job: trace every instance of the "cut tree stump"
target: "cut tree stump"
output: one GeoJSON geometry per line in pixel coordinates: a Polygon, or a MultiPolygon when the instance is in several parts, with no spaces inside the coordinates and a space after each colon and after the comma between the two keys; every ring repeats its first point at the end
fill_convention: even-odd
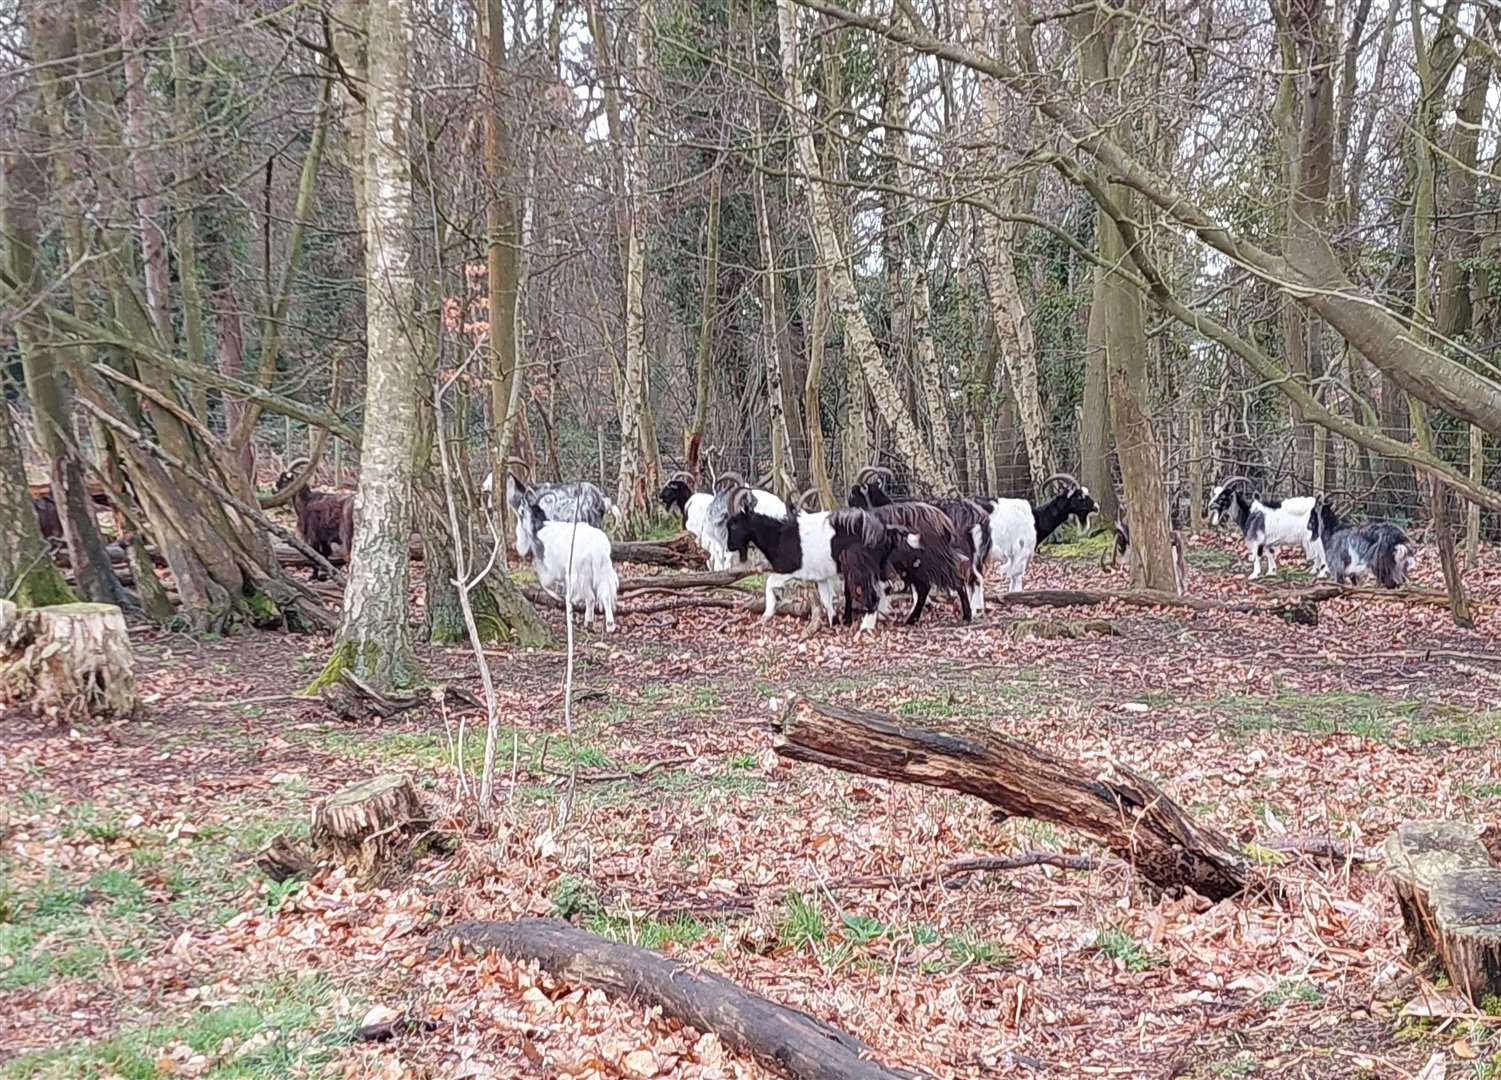
{"type": "Polygon", "coordinates": [[[343,863],[368,881],[378,881],[404,872],[410,864],[414,838],[427,832],[431,823],[424,812],[412,781],[403,774],[385,774],[348,786],[319,803],[314,809],[309,837],[318,853],[343,863]]]}
{"type": "Polygon", "coordinates": [[[1417,962],[1437,956],[1452,983],[1479,1008],[1486,996],[1501,994],[1501,870],[1495,866],[1472,825],[1447,821],[1414,821],[1401,824],[1387,839],[1383,849],[1387,872],[1393,884],[1409,941],[1409,957],[1417,962]]]}
{"type": "Polygon", "coordinates": [[[495,951],[513,960],[536,961],[542,969],[565,982],[591,986],[654,1006],[698,1031],[717,1035],[724,1045],[793,1080],[888,1080],[915,1075],[891,1068],[871,1059],[869,1049],[849,1034],[805,1012],[774,1003],[720,976],[645,948],[609,941],[554,918],[528,918],[512,922],[464,921],[436,932],[429,940],[429,956],[441,955],[455,941],[475,952],[495,951]]]}
{"type": "Polygon", "coordinates": [[[8,601],[0,601],[0,692],[10,701],[29,702],[37,712],[72,719],[123,719],[135,715],[139,702],[135,688],[128,630],[121,610],[113,605],[82,603],[23,609],[8,601]]]}
{"type": "Polygon", "coordinates": [[[1058,758],[1010,736],[978,728],[955,734],[914,727],[893,716],[794,697],[783,711],[774,746],[780,755],[849,772],[954,790],[979,797],[1009,815],[1048,821],[1078,829],[1112,850],[1157,887],[1174,894],[1187,887],[1214,901],[1237,895],[1253,883],[1248,862],[1229,840],[1212,829],[1196,825],[1157,785],[1117,762],[1093,765],[1058,758]]]}

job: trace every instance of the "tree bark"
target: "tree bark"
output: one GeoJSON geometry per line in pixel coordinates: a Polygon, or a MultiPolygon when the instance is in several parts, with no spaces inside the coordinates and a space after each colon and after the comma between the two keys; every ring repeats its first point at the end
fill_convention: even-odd
{"type": "Polygon", "coordinates": [[[0,600],[0,690],[9,701],[28,703],[36,713],[68,719],[122,720],[132,718],[140,704],[135,689],[128,629],[121,611],[112,605],[72,603],[21,610],[8,600],[0,600]]]}
{"type": "Polygon", "coordinates": [[[709,398],[709,376],[714,347],[717,310],[723,161],[716,157],[710,180],[710,191],[707,212],[705,251],[701,288],[699,330],[694,363],[694,409],[692,421],[684,439],[684,467],[696,471],[695,448],[701,445],[707,422],[709,398]]]}
{"type": "Polygon", "coordinates": [[[24,467],[21,445],[10,408],[0,402],[0,535],[7,538],[0,546],[0,600],[13,601],[23,607],[36,607],[70,602],[75,599],[50,555],[49,547],[41,535],[24,467]]]}
{"type": "Polygon", "coordinates": [[[370,74],[367,90],[363,177],[365,215],[367,378],[360,477],[355,503],[355,524],[342,619],[333,656],[314,686],[326,684],[347,668],[380,691],[411,682],[417,672],[407,624],[409,571],[408,545],[412,524],[412,475],[418,439],[418,353],[407,333],[415,298],[412,180],[408,145],[412,115],[411,61],[413,18],[409,0],[370,0],[368,7],[368,51],[370,74]]]}
{"type": "Polygon", "coordinates": [[[808,335],[808,363],[804,389],[804,413],[809,440],[810,482],[819,495],[820,504],[827,507],[838,506],[829,474],[825,436],[823,429],[821,391],[827,338],[831,324],[827,272],[821,267],[815,270],[813,313],[808,335]]]}
{"type": "MultiPolygon", "coordinates": [[[[867,323],[837,229],[813,141],[795,108],[789,106],[789,119],[794,128],[797,159],[804,176],[813,234],[820,263],[828,270],[832,303],[843,323],[847,348],[852,350],[879,412],[895,437],[897,449],[909,463],[922,490],[933,495],[957,494],[954,474],[944,475],[921,440],[904,399],[883,358],[867,323]]],[[[798,62],[795,10],[791,0],[778,0],[781,62],[786,100],[790,103],[804,100],[804,92],[798,62]]]]}
{"type": "Polygon", "coordinates": [[[846,1033],[804,1012],[778,1004],[745,990],[721,976],[644,948],[610,941],[574,927],[560,919],[527,918],[513,922],[463,921],[435,932],[429,940],[428,955],[438,956],[457,942],[461,947],[481,953],[493,950],[513,960],[534,962],[553,976],[571,984],[591,986],[644,1003],[701,1032],[716,1034],[725,1046],[792,1080],[891,1080],[911,1074],[890,1069],[872,1059],[870,1049],[846,1033]]]}
{"type": "Polygon", "coordinates": [[[989,729],[942,733],[904,724],[896,717],[795,697],[785,707],[773,747],[788,758],[861,774],[957,791],[983,799],[1008,815],[1029,817],[1079,829],[1130,863],[1155,886],[1174,893],[1187,887],[1215,901],[1241,894],[1252,881],[1248,864],[1227,839],[1211,829],[1195,825],[1158,786],[1116,761],[1090,765],[1058,758],[1021,741],[989,729]]]}
{"type": "MultiPolygon", "coordinates": [[[[348,786],[317,804],[313,811],[309,837],[318,853],[348,865],[366,880],[381,880],[403,869],[412,852],[412,840],[431,824],[410,778],[400,774],[384,774],[348,786]]],[[[381,25],[378,9],[383,0],[371,0],[372,33],[381,25]]],[[[382,70],[376,53],[381,46],[372,35],[371,49],[373,73],[382,70]]]]}

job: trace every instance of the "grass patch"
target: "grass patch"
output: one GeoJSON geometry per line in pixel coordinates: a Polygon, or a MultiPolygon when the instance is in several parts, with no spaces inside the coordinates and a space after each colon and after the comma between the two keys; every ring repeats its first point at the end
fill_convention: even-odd
{"type": "Polygon", "coordinates": [[[563,919],[572,919],[577,916],[592,918],[603,916],[603,905],[592,881],[577,875],[563,874],[554,882],[549,894],[551,915],[563,919]]]}
{"type": "Polygon", "coordinates": [[[1231,695],[1212,699],[1208,704],[1229,714],[1233,728],[1242,733],[1266,730],[1299,732],[1316,736],[1352,735],[1383,743],[1422,746],[1450,745],[1473,746],[1501,738],[1501,710],[1476,713],[1452,706],[1412,700],[1395,700],[1360,691],[1305,692],[1286,690],[1267,696],[1231,695]]]}
{"type": "Polygon", "coordinates": [[[298,1076],[327,1076],[336,1048],[347,1041],[352,1030],[352,1020],[341,1022],[333,1034],[328,1033],[334,990],[322,976],[287,977],[249,986],[239,1000],[180,1014],[161,1023],[127,1028],[109,1039],[26,1055],[8,1064],[4,1076],[42,1080],[115,1077],[146,1080],[173,1075],[172,1070],[157,1067],[167,1048],[184,1047],[218,1062],[198,1075],[209,1080],[298,1076]]]}
{"type": "Polygon", "coordinates": [[[1458,786],[1459,792],[1466,797],[1474,799],[1481,799],[1501,797],[1501,781],[1487,781],[1485,782],[1461,782],[1458,786]]]}
{"type": "Polygon", "coordinates": [[[1118,961],[1129,971],[1137,973],[1145,971],[1159,962],[1159,958],[1155,957],[1123,929],[1117,926],[1111,926],[1100,931],[1094,945],[1101,953],[1118,961]]]}
{"type": "Polygon", "coordinates": [[[592,914],[582,922],[584,928],[609,939],[658,950],[669,944],[688,945],[709,933],[709,927],[694,918],[683,916],[664,921],[649,917],[637,918],[627,915],[592,914]]]}
{"type": "Polygon", "coordinates": [[[1324,996],[1315,985],[1305,979],[1284,979],[1262,996],[1263,1003],[1269,1006],[1277,1006],[1290,1003],[1318,1004],[1324,1000],[1324,996]]]}
{"type": "Polygon", "coordinates": [[[825,940],[828,932],[822,913],[815,901],[810,901],[798,891],[793,891],[786,897],[777,930],[778,943],[786,948],[797,949],[807,945],[815,945],[825,940]]]}
{"type": "MultiPolygon", "coordinates": [[[[405,731],[374,734],[329,726],[314,732],[299,733],[335,756],[385,767],[400,766],[426,771],[436,771],[456,766],[459,746],[451,746],[444,731],[405,731]]],[[[518,738],[521,768],[536,772],[545,767],[566,770],[573,761],[583,768],[610,768],[614,762],[600,747],[578,739],[571,751],[566,739],[535,730],[501,725],[498,734],[497,756],[509,764],[514,739],[518,738]]],[[[486,733],[483,725],[467,728],[461,751],[465,772],[478,775],[482,767],[486,733]]],[[[626,718],[625,705],[615,703],[605,706],[593,719],[626,718]]]]}
{"type": "Polygon", "coordinates": [[[1210,1076],[1217,1077],[1242,1077],[1252,1075],[1260,1071],[1260,1064],[1252,1058],[1235,1058],[1215,1061],[1204,1065],[1205,1072],[1210,1076]]]}
{"type": "Polygon", "coordinates": [[[988,968],[1001,966],[1015,959],[1012,953],[1004,944],[983,938],[971,932],[961,934],[948,936],[943,939],[943,954],[923,961],[920,968],[926,972],[950,971],[970,967],[988,968]]]}
{"type": "Polygon", "coordinates": [[[1059,528],[1050,540],[1041,546],[1042,550],[1055,557],[1066,559],[1088,559],[1097,563],[1102,555],[1114,546],[1114,531],[1103,529],[1087,533],[1082,532],[1076,523],[1071,522],[1059,528]]]}

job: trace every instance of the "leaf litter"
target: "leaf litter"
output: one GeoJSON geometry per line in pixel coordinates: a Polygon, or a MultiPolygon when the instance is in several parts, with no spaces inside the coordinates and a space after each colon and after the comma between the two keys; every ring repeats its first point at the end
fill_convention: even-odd
{"type": "MultiPolygon", "coordinates": [[[[721,608],[624,619],[616,637],[581,637],[575,747],[562,734],[560,655],[495,653],[504,723],[519,737],[519,782],[494,826],[481,826],[456,803],[443,718],[425,708],[376,726],[335,724],[315,701],[270,700],[309,679],[323,643],[270,634],[213,643],[144,633],[138,661],[151,716],[140,724],[62,732],[13,713],[4,718],[4,917],[0,919],[0,1052],[16,1075],[110,1075],[129,1047],[149,1075],[241,1076],[276,1048],[289,1076],[761,1077],[774,1074],[659,1012],[499,957],[426,956],[428,936],[455,920],[561,914],[598,933],[663,950],[854,1033],[888,1063],[939,1076],[1436,1076],[1479,1075],[1501,1049],[1488,1018],[1409,1003],[1444,1000],[1431,972],[1412,972],[1394,903],[1374,867],[1276,851],[1287,838],[1335,836],[1353,852],[1373,849],[1399,820],[1426,815],[1494,822],[1501,803],[1498,618],[1501,560],[1493,550],[1466,582],[1488,608],[1477,631],[1454,629],[1443,608],[1346,598],[1319,604],[1319,626],[1294,629],[1269,616],[1123,608],[1074,609],[1066,617],[1112,619],[1120,636],[1057,640],[1010,636],[1005,626],[1029,612],[990,608],[985,624],[964,629],[944,602],[920,625],[856,641],[843,631],[801,640],[793,618],[765,627],[721,608]],[[771,750],[770,722],[793,691],[902,714],[915,723],[981,722],[1085,762],[1120,759],[1154,778],[1192,814],[1240,842],[1286,886],[1278,897],[1218,902],[1153,897],[1127,869],[1105,858],[1089,873],[1040,866],[940,880],[936,870],[959,859],[1040,849],[1102,857],[1086,836],[1040,822],[993,819],[976,799],[785,762],[771,750]],[[256,873],[249,855],[275,831],[297,830],[315,799],[380,768],[409,771],[463,842],[451,855],[426,857],[398,887],[366,890],[337,869],[283,889],[256,873]],[[370,1015],[412,1021],[378,1044],[351,1040],[370,1015]],[[565,822],[558,821],[571,760],[583,781],[565,822]],[[302,995],[307,1007],[287,1021],[280,1002],[302,995]],[[247,1024],[206,1024],[245,1012],[247,1024]]],[[[1121,587],[1121,578],[1043,551],[1028,582],[1033,587],[1121,587]]],[[[1295,576],[1249,585],[1237,574],[1195,573],[1194,593],[1229,598],[1299,587],[1295,576]]],[[[476,690],[465,651],[431,649],[427,667],[476,690]]]]}

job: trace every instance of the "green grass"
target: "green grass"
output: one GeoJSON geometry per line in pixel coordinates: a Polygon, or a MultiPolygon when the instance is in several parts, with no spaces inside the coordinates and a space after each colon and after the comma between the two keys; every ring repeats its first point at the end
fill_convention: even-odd
{"type": "Polygon", "coordinates": [[[1252,1058],[1235,1058],[1210,1062],[1204,1067],[1206,1072],[1211,1076],[1218,1077],[1241,1077],[1248,1076],[1260,1071],[1260,1064],[1252,1058]]]}
{"type": "Polygon", "coordinates": [[[1459,708],[1409,700],[1396,700],[1361,691],[1308,692],[1284,690],[1268,695],[1224,695],[1205,703],[1230,717],[1231,728],[1243,734],[1259,731],[1289,731],[1324,736],[1339,734],[1353,735],[1381,743],[1432,746],[1441,744],[1478,745],[1501,737],[1501,711],[1473,713],[1459,708]]]}
{"type": "Polygon", "coordinates": [[[1484,782],[1460,782],[1457,788],[1461,794],[1472,799],[1480,799],[1501,797],[1501,781],[1488,781],[1484,782]]]}
{"type": "Polygon", "coordinates": [[[690,944],[709,933],[710,928],[696,919],[686,916],[664,921],[649,917],[639,918],[630,916],[596,913],[583,920],[583,928],[610,939],[653,949],[661,949],[670,943],[681,945],[690,944]]]}
{"type": "Polygon", "coordinates": [[[1095,946],[1101,953],[1121,962],[1126,969],[1134,973],[1140,973],[1159,963],[1159,958],[1155,957],[1123,929],[1117,926],[1112,926],[1101,930],[1096,938],[1095,946]]]}
{"type": "Polygon", "coordinates": [[[590,918],[603,916],[603,906],[593,882],[578,875],[564,874],[555,880],[549,893],[550,901],[550,914],[557,918],[570,919],[579,916],[590,918]]]}
{"type": "Polygon", "coordinates": [[[1102,555],[1114,546],[1114,530],[1103,529],[1088,533],[1081,532],[1077,524],[1072,521],[1058,529],[1050,540],[1042,546],[1041,550],[1050,556],[1066,559],[1087,559],[1098,562],[1102,555]]]}
{"type": "MultiPolygon", "coordinates": [[[[451,746],[445,733],[437,730],[380,733],[356,732],[330,725],[317,731],[298,733],[328,752],[344,758],[386,767],[400,766],[420,770],[436,771],[454,766],[459,746],[451,746]]],[[[502,724],[498,732],[497,758],[509,766],[514,738],[519,737],[519,755],[522,768],[532,772],[543,769],[566,770],[572,761],[587,769],[610,768],[614,762],[602,748],[578,738],[571,753],[566,737],[502,724]]],[[[482,770],[486,731],[482,724],[466,728],[462,751],[465,772],[477,775],[482,770]]],[[[623,703],[609,703],[578,726],[596,728],[602,718],[608,727],[624,721],[628,714],[623,703]]]]}
{"type": "Polygon", "coordinates": [[[823,915],[816,902],[805,898],[800,891],[793,890],[785,899],[777,930],[778,942],[784,947],[798,949],[808,945],[815,945],[824,941],[828,934],[823,915]]]}
{"type": "Polygon", "coordinates": [[[928,972],[949,971],[964,968],[983,968],[1003,966],[1013,960],[1014,956],[1004,944],[982,938],[971,931],[943,938],[944,955],[924,960],[921,969],[928,972]]]}
{"type": "Polygon", "coordinates": [[[1323,1001],[1324,996],[1315,985],[1305,979],[1284,979],[1262,996],[1263,1004],[1274,1006],[1290,1003],[1316,1004],[1323,1001]]]}
{"type": "Polygon", "coordinates": [[[158,1068],[157,1061],[168,1046],[180,1043],[216,1063],[198,1075],[209,1080],[270,1080],[285,1076],[324,1077],[335,1075],[330,1066],[337,1047],[347,1042],[354,1023],[349,1017],[335,1024],[333,988],[323,976],[302,976],[277,979],[247,987],[239,1000],[176,1015],[158,1023],[126,1028],[109,1039],[26,1055],[8,1064],[3,1076],[39,1080],[120,1077],[130,1080],[153,1080],[173,1074],[158,1068]]]}

